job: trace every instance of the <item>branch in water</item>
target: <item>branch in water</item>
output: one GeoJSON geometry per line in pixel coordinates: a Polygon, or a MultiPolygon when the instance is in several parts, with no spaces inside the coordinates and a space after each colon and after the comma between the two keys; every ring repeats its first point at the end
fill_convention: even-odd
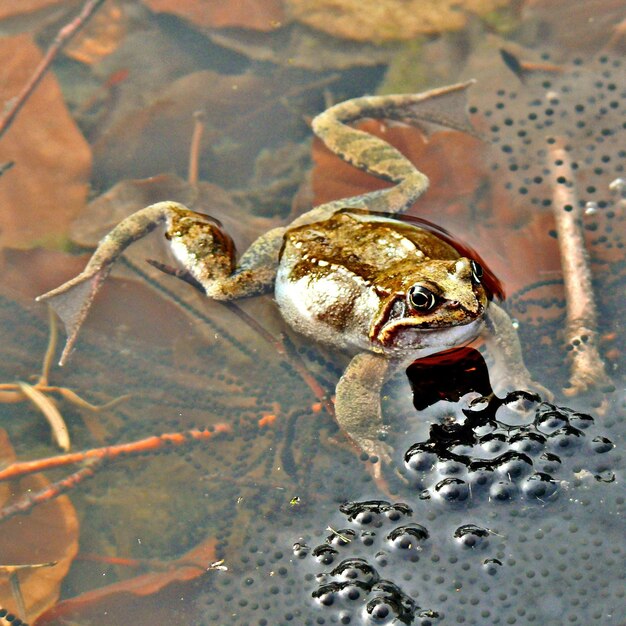
{"type": "Polygon", "coordinates": [[[569,385],[564,391],[568,395],[576,395],[597,386],[604,386],[610,383],[598,350],[597,315],[590,267],[582,230],[582,213],[576,191],[571,160],[562,140],[557,140],[550,148],[548,153],[549,165],[554,183],[552,204],[560,252],[566,300],[566,340],[569,347],[571,370],[569,385]]]}

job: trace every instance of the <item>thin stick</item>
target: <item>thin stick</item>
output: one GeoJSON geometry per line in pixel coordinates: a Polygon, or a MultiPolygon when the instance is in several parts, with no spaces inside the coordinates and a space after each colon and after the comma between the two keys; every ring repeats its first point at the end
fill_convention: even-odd
{"type": "MultiPolygon", "coordinates": [[[[308,369],[295,350],[291,349],[287,342],[273,335],[235,303],[228,301],[219,301],[220,304],[233,313],[274,348],[281,358],[290,365],[309,387],[315,396],[324,406],[331,417],[335,417],[335,412],[333,404],[324,390],[308,369]]],[[[149,264],[163,272],[186,282],[203,293],[202,285],[186,270],[174,268],[168,265],[152,259],[146,259],[149,264]]]]}
{"type": "Polygon", "coordinates": [[[79,14],[68,24],[61,28],[42,60],[27,83],[0,120],[0,138],[6,132],[19,112],[38,85],[61,50],[77,32],[81,29],[106,0],[88,0],[79,14]]]}
{"type": "Polygon", "coordinates": [[[571,370],[569,386],[563,391],[568,395],[575,395],[609,382],[597,346],[597,318],[590,266],[582,229],[582,212],[576,192],[571,160],[562,140],[558,139],[550,148],[548,153],[549,163],[553,180],[553,200],[552,205],[559,245],[566,300],[566,339],[570,349],[571,370]]]}
{"type": "Polygon", "coordinates": [[[50,334],[46,352],[43,360],[42,371],[37,384],[47,386],[49,379],[49,373],[54,359],[58,338],[58,332],[57,319],[52,307],[48,306],[48,314],[50,334]]]}
{"type": "Polygon", "coordinates": [[[0,481],[10,480],[18,478],[34,473],[83,462],[102,461],[109,461],[120,457],[155,452],[168,446],[178,446],[193,441],[201,441],[210,439],[219,434],[231,431],[230,425],[220,423],[213,426],[211,430],[191,430],[179,433],[168,433],[128,443],[101,447],[79,452],[64,454],[32,461],[18,462],[12,464],[0,471],[0,481]]]}
{"type": "Polygon", "coordinates": [[[205,116],[202,111],[197,111],[193,113],[194,119],[194,126],[191,140],[188,171],[188,183],[191,185],[196,185],[198,181],[199,160],[202,138],[204,132],[205,124],[204,125],[205,116]]]}
{"type": "Polygon", "coordinates": [[[315,396],[324,406],[331,417],[335,417],[335,413],[334,406],[327,394],[318,382],[316,378],[311,374],[305,364],[295,350],[289,348],[287,342],[271,334],[253,318],[236,304],[232,302],[221,302],[221,304],[227,308],[261,336],[266,341],[273,346],[276,351],[288,364],[292,366],[302,379],[309,387],[315,396]]]}
{"type": "Polygon", "coordinates": [[[94,476],[97,469],[104,464],[105,458],[101,459],[92,459],[87,466],[56,482],[50,484],[45,488],[37,492],[27,494],[16,501],[0,510],[0,522],[7,520],[19,514],[25,514],[36,506],[52,500],[75,487],[86,479],[94,476]]]}

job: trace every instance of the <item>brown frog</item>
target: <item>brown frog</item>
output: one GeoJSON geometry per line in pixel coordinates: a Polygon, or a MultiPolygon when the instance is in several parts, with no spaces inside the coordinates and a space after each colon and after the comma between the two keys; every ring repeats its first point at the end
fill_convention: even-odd
{"type": "Polygon", "coordinates": [[[129,216],[102,240],[84,271],[77,277],[37,299],[50,301],[65,322],[69,334],[62,361],[67,355],[94,296],[124,248],[162,223],[176,258],[210,298],[226,301],[273,292],[283,318],[299,333],[354,355],[336,388],[336,418],[341,428],[361,450],[389,462],[391,449],[380,438],[382,423],[379,393],[391,369],[423,356],[466,343],[483,334],[498,364],[511,373],[508,386],[527,389],[532,383],[522,360],[520,346],[512,324],[505,312],[488,298],[479,262],[461,255],[454,246],[432,229],[394,219],[392,214],[406,210],[428,187],[428,178],[386,141],[347,125],[363,117],[374,117],[412,124],[425,130],[438,126],[473,132],[465,113],[465,91],[471,83],[463,83],[420,94],[355,98],[331,107],[313,120],[313,130],[332,151],[362,170],[397,184],[391,188],[318,206],[286,226],[273,229],[256,240],[237,262],[232,241],[213,219],[173,202],[159,202],[129,216]]]}

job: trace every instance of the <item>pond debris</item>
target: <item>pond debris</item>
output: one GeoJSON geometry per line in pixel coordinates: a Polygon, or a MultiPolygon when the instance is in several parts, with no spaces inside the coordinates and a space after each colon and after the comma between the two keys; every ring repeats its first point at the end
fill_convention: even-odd
{"type": "Polygon", "coordinates": [[[23,621],[6,609],[0,607],[0,624],[3,626],[30,626],[25,622],[23,621]]]}
{"type": "Polygon", "coordinates": [[[566,143],[563,138],[556,137],[554,144],[549,146],[547,159],[554,182],[552,207],[560,252],[566,302],[566,317],[565,340],[571,365],[570,381],[564,391],[566,395],[573,396],[595,388],[609,386],[610,382],[598,349],[598,340],[596,298],[593,287],[591,270],[583,232],[583,209],[586,205],[580,202],[576,193],[575,174],[572,168],[572,161],[565,147],[566,143]]]}
{"type": "MultiPolygon", "coordinates": [[[[618,200],[609,196],[610,182],[623,171],[625,152],[623,148],[624,76],[621,59],[606,55],[591,59],[575,58],[559,72],[528,68],[522,88],[499,89],[495,100],[481,110],[484,126],[488,127],[493,145],[500,153],[493,165],[495,194],[507,194],[500,198],[503,216],[519,228],[541,216],[552,214],[553,225],[538,238],[527,238],[533,250],[542,247],[547,235],[553,238],[552,246],[560,251],[560,274],[563,278],[566,313],[565,345],[571,365],[570,379],[563,390],[568,396],[595,390],[604,393],[612,388],[598,348],[598,307],[605,316],[610,290],[595,292],[593,283],[608,279],[623,243],[618,223],[623,221],[618,200]]],[[[545,278],[535,284],[536,288],[548,285],[545,278]]]]}
{"type": "Polygon", "coordinates": [[[57,561],[51,561],[51,562],[32,564],[6,565],[0,564],[0,575],[8,576],[12,594],[18,609],[19,616],[22,620],[26,620],[27,613],[26,606],[21,590],[18,574],[22,571],[54,566],[57,565],[57,561]]]}
{"type": "MultiPolygon", "coordinates": [[[[48,422],[51,428],[53,439],[59,448],[64,451],[70,451],[70,435],[64,420],[53,399],[49,398],[47,394],[57,394],[69,402],[79,407],[96,413],[107,410],[128,399],[130,395],[123,395],[102,405],[94,405],[81,398],[77,393],[65,387],[54,386],[49,384],[50,370],[56,349],[58,334],[56,317],[53,311],[49,308],[49,318],[50,332],[48,345],[44,356],[41,373],[36,382],[32,384],[22,381],[0,384],[0,403],[16,403],[29,401],[41,412],[48,422]]],[[[99,430],[95,424],[87,422],[88,427],[97,434],[99,430]]]]}
{"type": "Polygon", "coordinates": [[[51,469],[79,463],[84,463],[85,467],[66,477],[47,486],[39,492],[31,492],[0,510],[0,522],[16,515],[25,513],[38,505],[49,501],[74,488],[86,479],[92,477],[98,469],[106,463],[117,458],[157,452],[163,449],[206,440],[231,431],[230,425],[218,424],[203,430],[195,429],[179,433],[168,433],[128,443],[101,447],[79,452],[23,462],[15,462],[0,470],[0,481],[10,480],[51,469]]]}
{"type": "Polygon", "coordinates": [[[459,30],[465,26],[470,15],[482,15],[508,5],[510,0],[286,0],[290,17],[311,27],[338,37],[360,41],[385,42],[401,40],[409,40],[420,34],[431,34],[459,30]]]}
{"type": "MultiPolygon", "coordinates": [[[[61,497],[38,508],[20,519],[0,519],[0,553],[2,557],[0,564],[0,605],[4,607],[5,613],[0,612],[0,617],[7,617],[7,611],[19,615],[23,620],[34,619],[57,602],[61,585],[78,550],[79,524],[75,509],[67,497],[61,497]]],[[[50,484],[42,474],[33,474],[0,484],[0,509],[10,508],[24,497],[46,489],[50,484]]],[[[4,463],[15,462],[15,454],[6,432],[0,430],[0,456],[4,463]]]]}
{"type": "Polygon", "coordinates": [[[127,565],[148,567],[148,571],[117,582],[87,591],[79,595],[64,599],[41,615],[34,626],[44,626],[65,623],[98,623],[105,614],[112,625],[127,622],[130,610],[137,615],[140,624],[160,624],[180,622],[181,606],[186,615],[187,605],[180,605],[182,600],[193,596],[193,589],[203,577],[219,576],[228,570],[221,559],[216,561],[216,538],[208,537],[199,542],[195,547],[174,559],[165,561],[152,559],[148,560],[94,558],[102,562],[116,562],[127,565]],[[176,606],[177,616],[170,619],[164,617],[172,606],[176,606]]]}
{"type": "Polygon", "coordinates": [[[230,426],[225,424],[217,424],[211,427],[201,430],[195,429],[179,433],[167,433],[150,437],[129,443],[108,446],[31,461],[15,462],[0,470],[0,481],[9,480],[38,472],[92,460],[103,460],[108,461],[123,457],[154,452],[173,446],[178,446],[210,439],[217,435],[231,432],[230,426]]]}
{"type": "Polygon", "coordinates": [[[60,29],[46,53],[28,81],[0,118],[0,137],[2,137],[11,125],[13,121],[38,85],[62,49],[88,21],[104,2],[104,0],[87,0],[79,14],[69,23],[60,29]]]}

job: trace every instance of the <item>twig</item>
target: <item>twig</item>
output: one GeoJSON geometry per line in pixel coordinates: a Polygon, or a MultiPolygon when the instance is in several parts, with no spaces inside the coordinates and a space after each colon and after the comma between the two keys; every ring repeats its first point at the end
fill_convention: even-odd
{"type": "Polygon", "coordinates": [[[205,116],[202,111],[196,111],[193,116],[194,118],[194,126],[191,140],[188,171],[188,183],[191,185],[197,185],[198,181],[199,160],[202,138],[204,132],[205,124],[204,125],[205,116]]]}
{"type": "MultiPolygon", "coordinates": [[[[288,342],[273,335],[235,303],[227,301],[218,302],[234,314],[273,347],[281,358],[289,364],[309,387],[318,401],[322,403],[331,417],[335,416],[334,406],[327,394],[315,378],[309,371],[305,364],[297,353],[288,342]]],[[[184,281],[203,293],[202,285],[186,270],[176,268],[152,259],[146,259],[148,263],[164,273],[184,281]]]]}
{"type": "MultiPolygon", "coordinates": [[[[54,441],[64,451],[68,451],[70,447],[70,439],[68,430],[63,417],[53,400],[47,396],[51,394],[58,394],[64,399],[79,407],[96,413],[109,409],[131,396],[127,394],[102,405],[95,405],[88,402],[70,389],[49,384],[50,371],[56,348],[58,333],[56,318],[51,308],[49,308],[49,318],[50,332],[48,345],[43,361],[41,373],[36,383],[32,385],[23,381],[18,381],[14,383],[0,383],[0,403],[17,403],[29,400],[44,416],[50,425],[54,441]]],[[[82,417],[89,429],[96,437],[99,429],[98,425],[87,417],[82,417]]]]}
{"type": "Polygon", "coordinates": [[[554,180],[552,205],[559,245],[566,299],[566,338],[570,351],[571,368],[569,386],[563,391],[568,395],[576,395],[599,385],[606,385],[609,381],[597,347],[597,315],[590,267],[582,230],[582,214],[574,183],[574,174],[569,155],[561,139],[557,139],[548,152],[549,166],[554,180]]]}
{"type": "Polygon", "coordinates": [[[45,55],[29,80],[4,114],[0,120],[0,138],[6,132],[19,112],[38,85],[60,51],[69,41],[87,22],[106,0],[87,0],[81,11],[71,22],[60,29],[45,55]]]}
{"type": "Polygon", "coordinates": [[[16,462],[1,470],[0,471],[0,481],[10,480],[18,478],[34,473],[78,463],[97,460],[106,461],[117,459],[118,457],[155,452],[168,446],[179,446],[192,441],[201,441],[210,439],[217,435],[231,431],[231,427],[223,423],[215,424],[211,429],[201,430],[195,429],[178,433],[168,433],[128,443],[95,448],[84,451],[54,456],[32,461],[16,462]]]}
{"type": "Polygon", "coordinates": [[[106,459],[91,459],[88,465],[58,481],[52,483],[43,489],[37,492],[30,492],[23,496],[13,503],[5,507],[0,510],[0,522],[7,520],[19,514],[25,514],[39,504],[42,504],[58,497],[67,491],[75,487],[86,479],[94,476],[97,469],[104,464],[106,459]]]}
{"type": "Polygon", "coordinates": [[[232,302],[220,302],[222,304],[254,330],[266,341],[273,346],[276,351],[299,375],[302,379],[309,387],[315,396],[324,406],[331,417],[335,417],[335,413],[334,406],[324,389],[320,385],[317,380],[310,372],[296,351],[292,349],[290,344],[283,339],[276,337],[270,333],[255,320],[236,304],[232,302]]]}

